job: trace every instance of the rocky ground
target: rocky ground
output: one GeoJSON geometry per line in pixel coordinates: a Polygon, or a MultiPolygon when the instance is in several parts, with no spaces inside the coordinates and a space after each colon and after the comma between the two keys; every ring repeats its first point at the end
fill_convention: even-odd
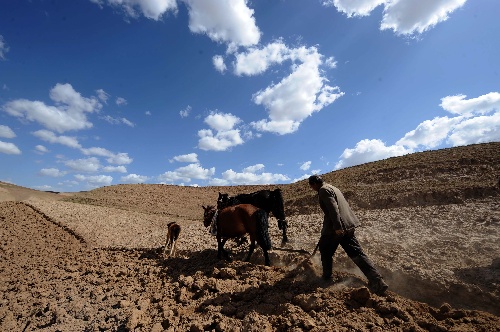
{"type": "MultiPolygon", "coordinates": [[[[451,169],[448,178],[461,180],[453,183],[455,202],[433,203],[429,200],[420,203],[412,198],[425,196],[415,189],[393,194],[407,199],[403,205],[400,198],[387,206],[375,208],[362,202],[374,202],[373,196],[359,194],[365,184],[349,185],[340,181],[344,175],[332,173],[323,177],[337,177],[346,191],[352,191],[351,200],[363,224],[356,233],[365,250],[382,272],[391,288],[385,297],[371,294],[366,287],[366,279],[340,249],[335,256],[335,281],[321,281],[319,255],[310,256],[300,250],[312,252],[317,242],[322,218],[314,204],[304,182],[282,187],[288,212],[290,243],[281,246],[281,233],[274,218],[270,218],[270,231],[274,248],[270,254],[272,267],[263,266],[263,254],[258,248],[249,263],[242,262],[249,245],[227,242],[235,257],[233,262],[218,261],[215,240],[202,225],[202,205],[215,204],[218,192],[249,192],[259,188],[255,186],[194,188],[158,185],[124,185],[101,188],[87,193],[65,194],[39,192],[0,182],[0,331],[370,331],[498,331],[500,326],[500,201],[490,180],[472,190],[460,189],[459,183],[469,183],[466,177],[455,176],[450,165],[459,163],[449,157],[450,163],[441,162],[443,168],[451,169]],[[182,227],[176,257],[168,257],[162,253],[168,221],[176,220],[182,227]]],[[[499,179],[499,167],[488,163],[489,154],[476,152],[477,168],[492,169],[491,179],[499,179]]],[[[380,187],[380,179],[373,184],[381,195],[390,190],[399,175],[385,187],[380,187]]],[[[435,194],[432,199],[448,201],[450,196],[435,194]]],[[[434,193],[445,193],[441,187],[433,186],[434,193]]],[[[475,172],[469,171],[469,176],[485,177],[475,172]]],[[[465,153],[458,153],[458,161],[464,158],[465,153]]],[[[403,168],[411,165],[400,162],[403,168]]]]}

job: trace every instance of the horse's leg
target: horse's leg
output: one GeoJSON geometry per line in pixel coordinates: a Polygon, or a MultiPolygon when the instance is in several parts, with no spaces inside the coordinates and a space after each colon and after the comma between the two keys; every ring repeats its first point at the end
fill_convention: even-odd
{"type": "Polygon", "coordinates": [[[282,236],[282,245],[288,242],[287,231],[286,233],[287,229],[288,226],[286,220],[281,220],[282,236]]]}
{"type": "Polygon", "coordinates": [[[252,239],[251,242],[249,249],[248,255],[247,256],[245,260],[247,262],[251,261],[250,260],[251,255],[252,255],[255,248],[255,239],[252,239]]]}
{"type": "Polygon", "coordinates": [[[223,254],[225,258],[231,261],[232,259],[228,253],[224,248],[224,246],[226,242],[228,239],[226,238],[222,239],[218,237],[218,256],[216,256],[220,259],[221,259],[223,254]]]}
{"type": "Polygon", "coordinates": [[[176,240],[174,240],[171,246],[170,256],[175,257],[175,250],[176,240]]]}

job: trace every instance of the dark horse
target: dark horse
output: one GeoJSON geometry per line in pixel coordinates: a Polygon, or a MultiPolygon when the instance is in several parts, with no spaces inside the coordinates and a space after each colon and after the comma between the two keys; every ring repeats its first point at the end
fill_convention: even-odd
{"type": "Polygon", "coordinates": [[[241,204],[219,210],[214,206],[203,206],[204,212],[204,223],[205,227],[212,226],[212,228],[216,227],[216,233],[218,244],[218,259],[222,258],[222,253],[226,258],[230,258],[228,254],[224,249],[224,245],[229,238],[238,238],[248,233],[250,237],[250,246],[248,254],[245,261],[249,261],[252,254],[255,248],[256,241],[263,250],[265,261],[265,265],[269,266],[270,262],[268,252],[271,248],[271,241],[268,230],[268,214],[263,210],[249,204],[241,204]]]}
{"type": "Polygon", "coordinates": [[[217,203],[218,210],[230,206],[240,204],[251,204],[266,211],[268,214],[272,212],[274,217],[278,219],[278,227],[282,232],[282,243],[288,242],[287,232],[286,232],[288,225],[285,216],[283,198],[280,188],[273,190],[262,190],[247,194],[241,194],[231,197],[227,194],[223,194],[219,192],[219,197],[217,203]]]}

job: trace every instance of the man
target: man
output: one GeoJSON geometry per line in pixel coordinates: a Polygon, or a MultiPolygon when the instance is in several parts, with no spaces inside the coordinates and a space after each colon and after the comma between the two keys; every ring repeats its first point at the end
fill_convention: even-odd
{"type": "Polygon", "coordinates": [[[376,294],[381,295],[387,290],[388,286],[369,258],[365,255],[354,233],[356,227],[359,226],[359,221],[350,207],[340,190],[332,185],[325,183],[320,176],[314,175],[309,177],[309,184],[312,189],[318,192],[320,206],[324,214],[324,220],[319,243],[323,272],[323,279],[330,280],[332,273],[333,255],[340,244],[346,253],[365,275],[369,281],[368,286],[371,291],[376,294]]]}

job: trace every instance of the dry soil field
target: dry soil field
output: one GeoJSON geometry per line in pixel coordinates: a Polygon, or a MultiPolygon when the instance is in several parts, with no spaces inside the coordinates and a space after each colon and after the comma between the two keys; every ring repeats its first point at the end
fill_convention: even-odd
{"type": "Polygon", "coordinates": [[[312,257],[294,250],[303,249],[311,253],[318,240],[322,218],[314,195],[304,181],[288,185],[191,188],[165,185],[117,185],[80,193],[45,193],[0,182],[0,331],[366,331],[500,331],[500,198],[500,142],[409,155],[327,173],[323,177],[343,190],[363,223],[356,233],[367,253],[381,270],[390,286],[387,296],[377,296],[367,291],[365,279],[340,248],[335,257],[335,279],[332,283],[321,280],[319,254],[312,257]],[[281,247],[281,235],[274,218],[270,218],[270,231],[274,247],[270,255],[272,267],[263,266],[263,254],[258,248],[249,263],[241,262],[249,246],[227,242],[235,257],[233,262],[219,261],[216,256],[216,241],[202,225],[202,205],[215,204],[219,191],[232,194],[281,187],[284,196],[291,242],[281,247]],[[174,258],[162,255],[166,231],[166,223],[176,221],[183,227],[174,258]]]}

